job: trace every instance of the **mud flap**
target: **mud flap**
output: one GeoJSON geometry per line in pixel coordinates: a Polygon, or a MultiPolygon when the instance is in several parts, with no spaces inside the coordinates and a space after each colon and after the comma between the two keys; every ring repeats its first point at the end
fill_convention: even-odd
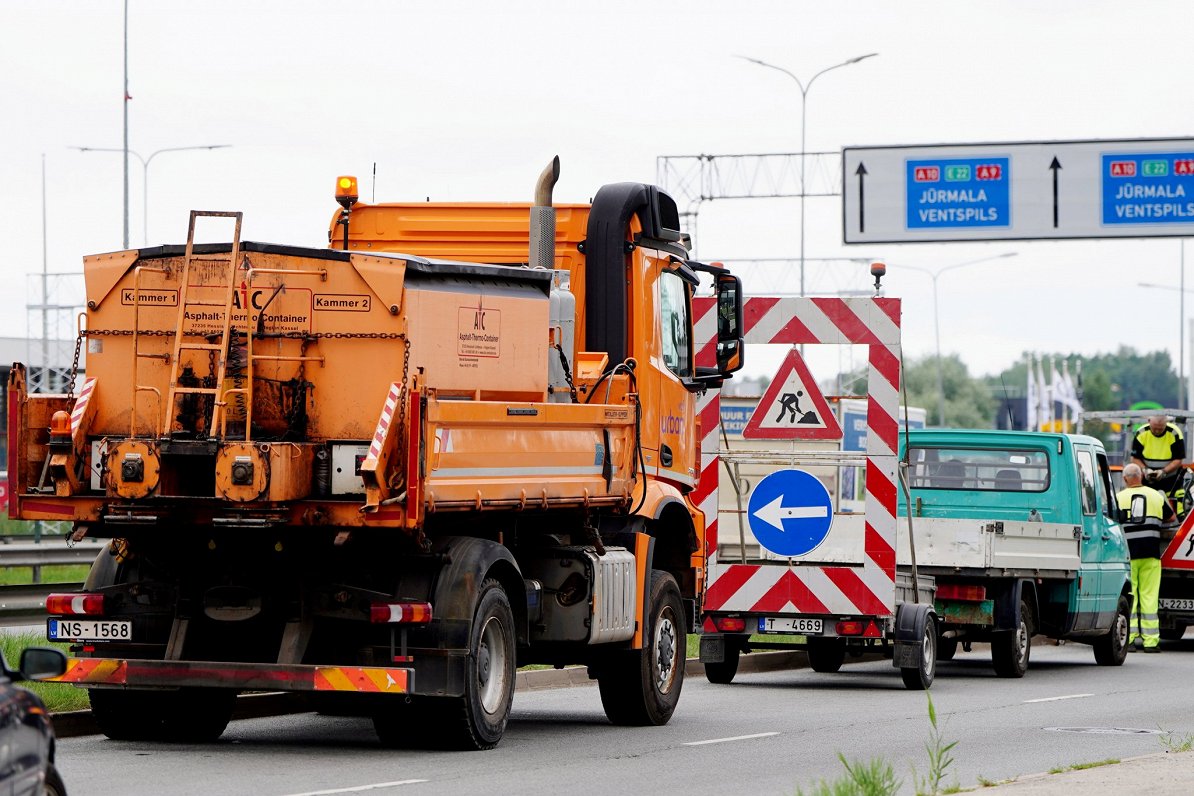
{"type": "Polygon", "coordinates": [[[701,635],[699,649],[699,660],[703,663],[721,663],[725,661],[726,645],[725,640],[725,636],[721,634],[712,634],[706,633],[701,635]]]}
{"type": "Polygon", "coordinates": [[[921,667],[924,648],[923,642],[928,624],[936,619],[931,605],[902,602],[897,608],[894,632],[893,667],[899,669],[917,669],[921,667]]]}

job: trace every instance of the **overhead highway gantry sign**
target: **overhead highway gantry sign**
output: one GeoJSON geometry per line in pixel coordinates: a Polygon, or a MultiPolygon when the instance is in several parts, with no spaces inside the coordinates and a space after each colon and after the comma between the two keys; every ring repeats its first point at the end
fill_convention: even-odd
{"type": "Polygon", "coordinates": [[[1008,240],[1194,236],[1194,139],[1138,139],[1122,140],[871,147],[848,147],[843,150],[843,231],[846,244],[1008,240]]]}

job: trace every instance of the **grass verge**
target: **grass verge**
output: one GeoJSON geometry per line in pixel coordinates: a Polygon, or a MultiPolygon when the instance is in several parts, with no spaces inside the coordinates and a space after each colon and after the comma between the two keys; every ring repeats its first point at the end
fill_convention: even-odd
{"type": "MultiPolygon", "coordinates": [[[[36,693],[43,699],[50,713],[55,713],[86,709],[89,705],[87,691],[69,684],[32,682],[21,682],[20,686],[36,693]]],[[[0,635],[0,649],[9,665],[14,667],[18,664],[22,650],[30,646],[50,646],[59,648],[64,652],[68,652],[68,645],[55,643],[46,641],[43,634],[33,632],[4,634],[0,635]]]]}

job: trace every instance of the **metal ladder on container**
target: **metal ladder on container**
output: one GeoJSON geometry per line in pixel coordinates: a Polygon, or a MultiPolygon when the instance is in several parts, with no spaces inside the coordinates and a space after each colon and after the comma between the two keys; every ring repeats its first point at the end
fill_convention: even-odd
{"type": "MultiPolygon", "coordinates": [[[[213,397],[209,436],[215,438],[225,406],[220,396],[226,373],[232,324],[232,312],[237,283],[236,277],[240,256],[241,212],[191,211],[185,253],[180,275],[177,324],[175,329],[168,394],[163,420],[163,429],[168,429],[179,398],[186,395],[205,395],[213,397]],[[235,218],[235,227],[229,256],[195,255],[194,242],[196,222],[200,218],[235,218]],[[197,261],[226,263],[226,286],[223,300],[191,300],[188,296],[191,265],[197,261]],[[184,351],[206,351],[214,353],[216,363],[213,387],[179,386],[178,381],[184,351]],[[201,335],[195,332],[183,332],[187,310],[194,307],[218,307],[223,309],[223,319],[218,342],[211,342],[215,334],[201,335]],[[205,342],[189,342],[188,338],[205,337],[205,342]]],[[[245,334],[250,333],[246,320],[245,334]]]]}

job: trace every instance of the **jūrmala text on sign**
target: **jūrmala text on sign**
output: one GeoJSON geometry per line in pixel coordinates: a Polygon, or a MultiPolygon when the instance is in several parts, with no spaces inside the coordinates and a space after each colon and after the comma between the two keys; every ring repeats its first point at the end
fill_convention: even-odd
{"type": "Polygon", "coordinates": [[[1127,154],[1102,154],[1102,224],[1157,224],[1180,223],[1194,224],[1194,152],[1155,153],[1127,154]]]}
{"type": "Polygon", "coordinates": [[[923,229],[983,227],[1007,227],[1010,223],[1009,196],[1009,159],[1005,157],[987,158],[908,160],[906,164],[907,210],[906,224],[909,229],[923,229]]]}

